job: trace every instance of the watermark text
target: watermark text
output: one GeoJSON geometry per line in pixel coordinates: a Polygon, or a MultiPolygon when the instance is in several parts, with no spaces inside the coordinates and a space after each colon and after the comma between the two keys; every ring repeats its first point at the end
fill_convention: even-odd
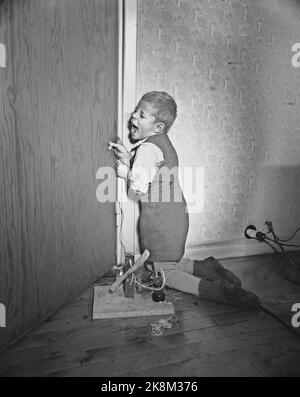
{"type": "Polygon", "coordinates": [[[294,303],[291,309],[292,312],[295,313],[292,317],[291,322],[292,326],[295,328],[299,328],[300,326],[300,303],[294,303]]]}
{"type": "Polygon", "coordinates": [[[0,303],[0,327],[2,328],[6,327],[6,308],[4,304],[2,303],[0,303]]]}
{"type": "Polygon", "coordinates": [[[295,53],[292,57],[291,60],[292,65],[295,69],[296,68],[300,67],[300,43],[294,43],[292,46],[291,51],[295,53]]]}
{"type": "Polygon", "coordinates": [[[6,66],[6,49],[4,44],[0,43],[0,67],[5,68],[6,66]]]}
{"type": "MultiPolygon", "coordinates": [[[[202,212],[204,205],[204,167],[175,167],[171,169],[165,167],[149,169],[141,167],[135,167],[134,173],[129,172],[127,182],[129,187],[134,190],[143,202],[160,202],[164,203],[173,202],[182,202],[184,194],[189,213],[198,213],[202,212]],[[152,181],[148,184],[143,181],[152,181]]],[[[101,203],[117,201],[117,193],[116,189],[117,181],[117,175],[115,169],[111,167],[100,167],[96,174],[96,179],[101,180],[96,190],[96,195],[97,201],[101,203]]],[[[126,195],[122,195],[120,202],[127,202],[130,196],[126,195]]]]}

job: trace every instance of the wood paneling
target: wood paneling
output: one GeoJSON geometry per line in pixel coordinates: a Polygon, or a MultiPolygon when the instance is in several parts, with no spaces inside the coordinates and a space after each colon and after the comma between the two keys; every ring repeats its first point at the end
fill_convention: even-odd
{"type": "Polygon", "coordinates": [[[0,328],[0,351],[11,341],[22,334],[111,267],[115,260],[114,203],[99,203],[96,198],[96,171],[100,166],[113,166],[112,154],[105,149],[108,141],[117,135],[117,38],[117,0],[9,0],[0,7],[0,41],[7,46],[7,68],[0,70],[0,173],[1,177],[0,192],[0,299],[7,307],[7,328],[0,328]]]}

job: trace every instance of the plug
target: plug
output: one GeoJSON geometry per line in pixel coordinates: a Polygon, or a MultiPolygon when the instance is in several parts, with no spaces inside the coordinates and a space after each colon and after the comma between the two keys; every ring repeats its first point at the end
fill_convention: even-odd
{"type": "Polygon", "coordinates": [[[273,232],[273,228],[272,223],[273,222],[267,221],[265,223],[268,228],[268,232],[266,233],[270,233],[273,232]]]}

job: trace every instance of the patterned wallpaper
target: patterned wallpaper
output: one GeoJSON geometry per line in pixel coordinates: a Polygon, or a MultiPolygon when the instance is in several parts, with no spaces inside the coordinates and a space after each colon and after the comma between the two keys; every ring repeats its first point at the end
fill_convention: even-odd
{"type": "Polygon", "coordinates": [[[300,83],[300,68],[294,68],[291,63],[293,43],[300,42],[300,3],[293,0],[138,0],[137,98],[149,90],[166,90],[175,97],[178,105],[178,117],[169,135],[176,147],[181,165],[204,167],[204,206],[202,212],[190,214],[190,227],[187,244],[191,246],[206,243],[241,239],[246,225],[253,224],[266,230],[263,222],[271,219],[278,234],[282,236],[291,234],[300,223],[300,83]]]}

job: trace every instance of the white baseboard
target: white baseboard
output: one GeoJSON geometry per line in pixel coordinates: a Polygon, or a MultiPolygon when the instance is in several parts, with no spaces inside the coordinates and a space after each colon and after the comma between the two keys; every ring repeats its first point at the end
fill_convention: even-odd
{"type": "MultiPolygon", "coordinates": [[[[247,240],[242,238],[238,239],[229,241],[212,243],[208,244],[200,244],[196,246],[186,246],[184,257],[201,260],[211,256],[215,257],[217,259],[223,259],[239,257],[260,255],[267,254],[272,254],[275,252],[268,245],[264,243],[260,243],[254,240],[247,240]]],[[[300,251],[300,248],[290,247],[285,247],[285,251],[300,251]]],[[[135,259],[137,259],[141,254],[138,250],[135,254],[135,259]]],[[[279,251],[279,247],[277,250],[279,251]]]]}
{"type": "MultiPolygon", "coordinates": [[[[198,259],[200,260],[212,256],[218,259],[238,257],[259,255],[264,254],[270,254],[274,253],[271,247],[264,243],[260,243],[254,240],[236,239],[238,240],[215,243],[193,246],[186,246],[185,255],[183,255],[192,259],[198,259]]],[[[286,247],[285,250],[288,251],[296,251],[300,250],[300,248],[286,247]]]]}

